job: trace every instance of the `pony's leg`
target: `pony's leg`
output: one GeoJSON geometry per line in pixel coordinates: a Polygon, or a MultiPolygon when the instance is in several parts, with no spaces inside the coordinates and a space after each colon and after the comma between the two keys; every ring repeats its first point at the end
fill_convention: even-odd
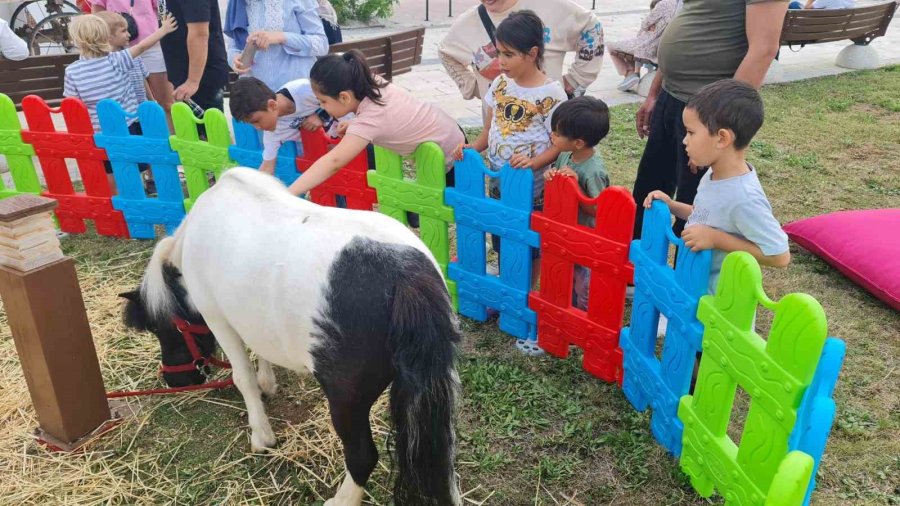
{"type": "Polygon", "coordinates": [[[270,398],[274,396],[277,391],[277,384],[275,375],[271,363],[260,357],[257,357],[257,382],[263,394],[270,398]]]}
{"type": "Polygon", "coordinates": [[[244,399],[248,414],[248,419],[251,430],[251,450],[255,452],[263,452],[268,448],[274,447],[277,440],[265,411],[262,400],[260,387],[255,376],[256,372],[251,362],[244,344],[240,337],[231,326],[226,323],[207,318],[207,324],[214,333],[219,344],[232,366],[232,373],[234,382],[244,399]]]}
{"type": "Polygon", "coordinates": [[[369,421],[369,412],[376,399],[366,399],[356,395],[348,395],[348,390],[343,390],[328,396],[329,404],[333,425],[343,445],[347,475],[335,497],[326,502],[325,506],[360,506],[364,495],[364,486],[378,461],[378,452],[372,437],[371,427],[369,421]]]}

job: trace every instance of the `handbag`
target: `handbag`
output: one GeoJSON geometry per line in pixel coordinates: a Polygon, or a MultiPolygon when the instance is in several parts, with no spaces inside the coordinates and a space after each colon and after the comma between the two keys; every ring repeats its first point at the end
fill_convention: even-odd
{"type": "Polygon", "coordinates": [[[484,5],[482,4],[477,9],[483,26],[490,40],[490,43],[480,48],[477,52],[473,61],[473,65],[480,75],[490,81],[492,81],[502,73],[499,65],[498,52],[496,46],[496,30],[495,26],[490,18],[484,5]]]}

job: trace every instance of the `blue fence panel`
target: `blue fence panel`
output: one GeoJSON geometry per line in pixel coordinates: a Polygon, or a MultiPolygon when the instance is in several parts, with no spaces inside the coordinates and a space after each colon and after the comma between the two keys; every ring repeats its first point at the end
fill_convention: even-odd
{"type": "Polygon", "coordinates": [[[799,450],[811,456],[815,463],[803,504],[809,506],[811,495],[816,485],[815,478],[835,416],[836,410],[833,394],[845,355],[846,346],[842,340],[831,337],[826,342],[812,382],[802,401],[797,421],[789,441],[789,451],[799,450]]]}
{"type": "Polygon", "coordinates": [[[462,161],[455,163],[455,187],[445,189],[446,203],[454,208],[457,227],[457,241],[458,261],[449,265],[449,277],[457,283],[460,313],[475,320],[486,321],[488,306],[500,312],[499,328],[519,339],[536,340],[536,314],[528,306],[528,296],[531,286],[532,248],[539,248],[539,235],[530,229],[533,194],[533,171],[513,169],[506,164],[499,173],[486,169],[480,154],[472,150],[466,150],[462,161]],[[500,277],[486,274],[485,233],[497,234],[501,239],[500,277]],[[492,199],[485,194],[485,175],[500,178],[501,200],[492,199]]]}
{"type": "Polygon", "coordinates": [[[635,269],[635,290],[630,327],[623,328],[620,338],[624,361],[623,391],[630,403],[640,412],[652,406],[651,431],[658,442],[676,457],[681,454],[683,425],[676,415],[680,398],[688,393],[696,355],[701,349],[703,327],[696,316],[699,299],[706,293],[711,263],[711,251],[691,252],[672,231],[672,221],[667,205],[657,200],[644,216],[641,239],[632,242],[629,255],[635,269]],[[656,356],[657,330],[660,313],[669,320],[660,360],[656,356]],[[679,249],[674,270],[667,264],[670,243],[679,249]]]}
{"type": "Polygon", "coordinates": [[[169,138],[170,134],[165,113],[159,104],[150,101],[140,104],[137,114],[142,130],[142,135],[132,135],[128,129],[127,120],[135,116],[126,113],[118,102],[106,98],[98,104],[97,110],[101,131],[95,134],[95,141],[98,147],[105,149],[112,166],[118,194],[112,198],[112,207],[123,212],[131,238],[155,239],[154,225],[160,224],[165,225],[168,234],[173,234],[185,215],[184,196],[178,173],[179,157],[170,147],[169,138]],[[150,164],[158,196],[150,198],[146,195],[139,169],[138,163],[150,164]]]}
{"type": "MultiPolygon", "coordinates": [[[[262,162],[263,145],[262,140],[263,132],[256,129],[250,124],[233,119],[232,122],[236,144],[229,148],[229,156],[240,165],[252,168],[258,168],[262,162]]],[[[290,141],[284,143],[278,151],[275,169],[275,176],[288,186],[294,182],[300,175],[297,168],[296,160],[302,153],[301,143],[290,141]]]]}

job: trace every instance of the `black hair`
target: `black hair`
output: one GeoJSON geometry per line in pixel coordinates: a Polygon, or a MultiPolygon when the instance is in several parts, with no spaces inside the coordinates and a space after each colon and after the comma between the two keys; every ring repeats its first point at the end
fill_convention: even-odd
{"type": "Polygon", "coordinates": [[[276,100],[275,92],[268,87],[265,83],[254,77],[243,77],[234,82],[231,86],[230,97],[230,108],[232,116],[239,121],[246,121],[253,113],[266,111],[268,100],[276,100]]]}
{"type": "Polygon", "coordinates": [[[747,83],[732,79],[724,79],[702,87],[690,100],[685,107],[696,111],[700,120],[713,135],[721,129],[731,130],[735,136],[734,145],[736,149],[743,149],[747,147],[752,139],[764,122],[764,104],[757,90],[747,83]]]}
{"type": "Polygon", "coordinates": [[[519,10],[511,13],[497,26],[495,36],[497,41],[522,53],[528,54],[531,49],[537,47],[538,51],[536,62],[538,69],[542,69],[545,49],[545,42],[544,25],[540,18],[531,10],[519,10]]]}
{"type": "Polygon", "coordinates": [[[610,125],[609,116],[609,110],[607,104],[601,100],[590,96],[581,96],[566,101],[559,105],[552,115],[551,122],[551,127],[554,132],[573,140],[582,139],[588,147],[595,147],[609,132],[610,125]]]}
{"type": "Polygon", "coordinates": [[[387,86],[386,82],[378,82],[375,78],[367,63],[363,54],[358,50],[354,49],[342,54],[330,54],[317,59],[310,72],[310,81],[317,91],[330,97],[336,97],[343,91],[350,91],[358,101],[368,98],[377,104],[382,105],[381,96],[381,88],[387,86]]]}

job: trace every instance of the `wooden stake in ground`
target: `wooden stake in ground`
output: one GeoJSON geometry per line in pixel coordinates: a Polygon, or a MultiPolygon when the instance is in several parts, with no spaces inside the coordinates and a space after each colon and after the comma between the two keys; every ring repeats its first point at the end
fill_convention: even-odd
{"type": "Polygon", "coordinates": [[[42,197],[26,195],[0,200],[0,291],[19,358],[42,432],[57,446],[68,447],[101,426],[111,416],[73,259],[63,256],[50,213],[58,202],[42,197]]]}

